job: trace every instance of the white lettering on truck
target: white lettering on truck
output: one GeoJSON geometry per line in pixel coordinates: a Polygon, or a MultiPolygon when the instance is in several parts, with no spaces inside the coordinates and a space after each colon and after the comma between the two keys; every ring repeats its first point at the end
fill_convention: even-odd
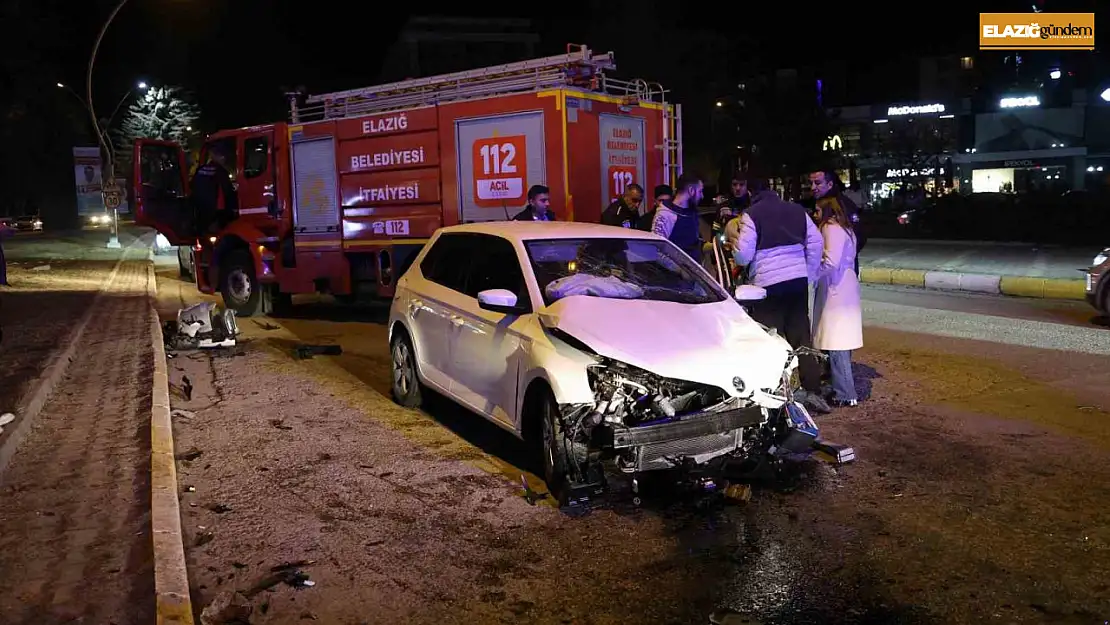
{"type": "Polygon", "coordinates": [[[385,185],[373,188],[359,188],[359,193],[362,200],[372,202],[380,202],[404,200],[416,200],[420,198],[419,187],[419,182],[414,182],[410,184],[398,186],[385,185]]]}
{"type": "Polygon", "coordinates": [[[391,150],[384,152],[351,156],[351,170],[359,170],[402,165],[417,165],[425,162],[425,149],[421,148],[406,150],[391,150]]]}
{"type": "Polygon", "coordinates": [[[399,115],[392,117],[366,120],[362,122],[362,134],[374,134],[386,132],[402,131],[408,129],[407,116],[404,112],[399,115]]]}

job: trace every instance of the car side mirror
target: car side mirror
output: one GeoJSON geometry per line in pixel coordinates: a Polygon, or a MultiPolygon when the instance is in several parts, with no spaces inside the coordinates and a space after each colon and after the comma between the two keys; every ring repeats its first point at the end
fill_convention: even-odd
{"type": "Polygon", "coordinates": [[[736,287],[734,296],[737,301],[756,301],[765,299],[767,294],[764,288],[753,285],[741,285],[736,287]]]}
{"type": "Polygon", "coordinates": [[[523,311],[518,305],[518,298],[513,292],[506,289],[490,289],[479,292],[477,297],[480,308],[494,312],[509,314],[518,314],[523,311]]]}

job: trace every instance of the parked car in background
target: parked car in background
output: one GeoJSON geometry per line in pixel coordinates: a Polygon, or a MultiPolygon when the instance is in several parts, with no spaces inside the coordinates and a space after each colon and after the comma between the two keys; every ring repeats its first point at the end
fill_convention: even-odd
{"type": "Polygon", "coordinates": [[[1110,246],[1093,258],[1091,267],[1085,270],[1086,278],[1086,299],[1092,306],[1102,314],[1110,316],[1110,246]]]}
{"type": "Polygon", "coordinates": [[[177,252],[179,264],[179,273],[181,278],[188,278],[195,281],[195,251],[192,246],[182,245],[177,247],[177,252]]]}
{"type": "Polygon", "coordinates": [[[112,220],[111,215],[105,211],[106,212],[92,214],[87,217],[85,222],[88,227],[97,228],[105,228],[110,227],[112,220]]]}
{"type": "Polygon", "coordinates": [[[36,215],[24,215],[13,219],[12,226],[14,228],[18,231],[43,231],[43,221],[36,215]]]}

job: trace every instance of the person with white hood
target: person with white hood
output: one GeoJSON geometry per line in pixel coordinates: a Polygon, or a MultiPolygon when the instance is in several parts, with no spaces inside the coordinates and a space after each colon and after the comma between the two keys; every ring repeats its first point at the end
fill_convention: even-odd
{"type": "Polygon", "coordinates": [[[824,249],[816,285],[813,309],[813,343],[815,348],[824,351],[828,355],[832,388],[831,404],[836,407],[856,406],[858,401],[852,370],[851,352],[863,346],[861,295],[860,285],[855,269],[857,243],[851,219],[843,204],[832,197],[822,197],[817,204],[818,223],[824,242],[824,249]]]}

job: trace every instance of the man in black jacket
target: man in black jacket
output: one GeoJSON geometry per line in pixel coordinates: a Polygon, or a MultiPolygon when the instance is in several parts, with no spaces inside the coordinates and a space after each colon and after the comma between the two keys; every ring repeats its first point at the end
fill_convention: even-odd
{"type": "Polygon", "coordinates": [[[640,210],[644,197],[644,189],[639,185],[633,182],[625,190],[622,196],[612,203],[604,210],[601,216],[601,224],[606,225],[628,228],[636,228],[641,217],[640,210]]]}
{"type": "Polygon", "coordinates": [[[219,230],[238,217],[237,191],[233,182],[233,174],[227,166],[229,158],[217,143],[211,147],[208,154],[209,158],[208,162],[197,168],[190,186],[192,200],[197,216],[199,229],[219,230]]]}
{"type": "Polygon", "coordinates": [[[555,213],[550,209],[550,192],[548,187],[541,185],[533,185],[528,192],[528,204],[524,209],[512,218],[512,220],[519,221],[556,221],[555,213]]]}

